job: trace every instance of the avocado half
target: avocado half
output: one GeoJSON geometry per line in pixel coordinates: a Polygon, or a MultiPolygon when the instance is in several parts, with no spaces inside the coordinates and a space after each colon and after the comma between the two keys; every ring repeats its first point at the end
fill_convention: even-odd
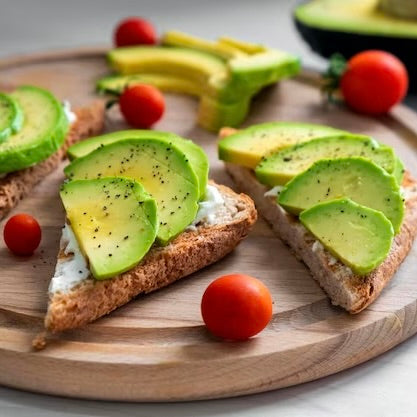
{"type": "MultiPolygon", "coordinates": [[[[379,0],[314,0],[303,3],[295,9],[294,16],[296,26],[301,35],[314,51],[324,57],[328,58],[334,53],[339,52],[348,58],[361,51],[371,49],[380,49],[390,52],[398,57],[407,67],[410,78],[410,91],[417,93],[417,19],[409,19],[401,18],[392,13],[387,12],[379,0]]],[[[401,0],[396,0],[400,6],[401,0]]]]}

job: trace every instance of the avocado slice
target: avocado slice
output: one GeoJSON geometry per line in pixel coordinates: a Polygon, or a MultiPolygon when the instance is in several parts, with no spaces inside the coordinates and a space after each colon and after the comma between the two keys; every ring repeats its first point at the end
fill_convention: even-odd
{"type": "Polygon", "coordinates": [[[405,167],[401,159],[397,156],[395,158],[395,165],[393,173],[392,173],[396,179],[398,184],[401,185],[402,183],[405,171],[405,167]]]}
{"type": "Polygon", "coordinates": [[[23,118],[24,120],[23,112],[17,101],[10,96],[6,94],[0,93],[0,143],[3,142],[11,135],[18,132],[21,128],[23,124],[23,118]]]}
{"type": "Polygon", "coordinates": [[[148,46],[137,46],[133,47],[115,48],[108,53],[108,59],[112,68],[119,73],[124,75],[145,73],[168,74],[185,78],[198,82],[206,83],[209,78],[214,74],[227,74],[227,67],[225,61],[213,55],[196,50],[176,47],[148,46]]]}
{"type": "Polygon", "coordinates": [[[0,144],[0,173],[7,173],[23,169],[40,162],[44,160],[60,148],[64,141],[68,130],[69,124],[61,103],[48,91],[37,87],[29,86],[22,86],[15,90],[10,96],[17,101],[24,114],[24,122],[22,127],[19,132],[9,137],[8,140],[0,144]]]}
{"type": "Polygon", "coordinates": [[[357,203],[382,212],[391,221],[395,233],[399,232],[404,214],[404,205],[399,186],[394,177],[368,159],[357,157],[349,158],[323,159],[316,162],[308,169],[294,178],[284,186],[277,199],[278,203],[289,212],[297,215],[302,211],[322,202],[344,197],[349,198],[357,203]]]}
{"type": "Polygon", "coordinates": [[[92,275],[99,280],[108,279],[128,270],[137,265],[149,250],[155,240],[158,228],[157,207],[155,202],[139,183],[125,178],[105,178],[101,179],[71,181],[64,184],[61,189],[60,195],[70,223],[82,252],[87,259],[92,275]]]}
{"type": "Polygon", "coordinates": [[[224,126],[239,126],[245,119],[250,109],[251,95],[235,102],[227,103],[223,103],[208,96],[201,96],[197,117],[200,126],[210,131],[217,131],[224,126]]]}
{"type": "Polygon", "coordinates": [[[389,253],[394,236],[392,224],[382,212],[360,205],[349,199],[337,199],[315,205],[300,214],[300,221],[323,245],[330,252],[348,266],[358,275],[365,275],[382,263],[389,253]]]}
{"type": "Polygon", "coordinates": [[[386,170],[389,174],[393,174],[396,164],[396,157],[392,148],[385,146],[381,146],[373,139],[367,136],[342,135],[321,138],[311,141],[305,142],[286,148],[271,155],[263,159],[256,167],[255,172],[257,179],[262,183],[270,186],[283,185],[294,177],[307,169],[315,162],[321,159],[331,159],[343,157],[360,156],[369,159],[386,170]]]}
{"type": "Polygon", "coordinates": [[[203,94],[202,88],[200,84],[185,78],[169,74],[145,74],[131,75],[115,75],[105,77],[97,81],[96,87],[97,91],[102,93],[121,94],[126,87],[141,84],[147,84],[152,85],[163,91],[169,92],[189,94],[195,96],[199,96],[203,94]]]}
{"type": "Polygon", "coordinates": [[[159,139],[165,141],[169,144],[173,144],[182,152],[186,155],[198,179],[199,185],[199,191],[200,199],[204,197],[206,190],[208,179],[209,164],[207,156],[201,147],[197,145],[191,140],[185,139],[172,133],[152,130],[132,130],[113,132],[108,134],[95,137],[79,142],[71,146],[67,152],[71,160],[84,156],[96,149],[102,146],[122,140],[129,139],[159,139]]]}
{"type": "Polygon", "coordinates": [[[296,144],[314,139],[328,136],[343,135],[350,136],[350,133],[327,126],[292,122],[271,122],[254,125],[246,129],[242,130],[219,141],[218,148],[218,154],[220,159],[254,169],[264,156],[265,157],[277,151],[296,144]]]}
{"type": "Polygon", "coordinates": [[[226,45],[233,48],[245,53],[245,54],[252,55],[260,52],[264,52],[267,48],[264,45],[237,40],[237,39],[225,36],[223,36],[218,38],[217,43],[220,45],[226,45]]]}
{"type": "Polygon", "coordinates": [[[241,56],[246,56],[247,54],[239,48],[226,43],[208,41],[204,39],[187,34],[183,32],[173,30],[164,33],[160,42],[165,45],[172,46],[182,47],[199,50],[199,51],[206,52],[226,60],[241,56]]]}
{"type": "Polygon", "coordinates": [[[162,244],[166,244],[184,230],[194,219],[198,210],[199,190],[198,179],[187,158],[176,145],[168,144],[164,139],[131,139],[121,140],[98,148],[83,157],[77,158],[63,170],[69,179],[89,179],[119,176],[134,179],[141,183],[157,202],[159,222],[158,241],[162,244]]]}
{"type": "MultiPolygon", "coordinates": [[[[312,0],[299,5],[295,10],[294,17],[297,28],[303,38],[315,52],[325,57],[329,57],[336,52],[341,53],[347,59],[359,52],[371,49],[388,51],[398,57],[406,66],[409,73],[410,91],[417,91],[417,68],[415,64],[415,58],[417,54],[417,20],[411,18],[410,10],[406,11],[408,19],[400,18],[390,13],[386,12],[381,8],[382,2],[378,0],[312,0]]],[[[393,0],[398,5],[404,10],[403,0],[393,0]]],[[[411,7],[415,8],[415,1],[411,7]]]]}

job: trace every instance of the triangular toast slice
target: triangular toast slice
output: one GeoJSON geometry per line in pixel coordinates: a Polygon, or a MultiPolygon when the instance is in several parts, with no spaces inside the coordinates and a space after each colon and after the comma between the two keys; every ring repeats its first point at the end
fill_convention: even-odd
{"type": "Polygon", "coordinates": [[[49,174],[54,171],[65,157],[68,147],[77,142],[86,138],[100,134],[104,127],[104,104],[99,101],[95,101],[88,106],[75,109],[76,119],[70,128],[64,144],[60,149],[45,160],[31,167],[25,169],[10,173],[0,179],[0,220],[4,218],[11,209],[17,205],[19,201],[29,194],[32,189],[49,174]]]}
{"type": "MultiPolygon", "coordinates": [[[[276,203],[276,196],[268,192],[268,188],[259,182],[251,170],[231,163],[226,163],[226,170],[232,178],[240,191],[247,193],[254,200],[258,211],[268,222],[277,236],[290,247],[295,256],[306,264],[313,277],[327,294],[334,305],[339,305],[352,314],[360,312],[372,303],[391,279],[410,250],[417,233],[417,181],[406,172],[402,186],[406,207],[405,215],[400,232],[395,237],[389,255],[380,265],[368,274],[364,276],[355,275],[352,270],[334,258],[296,218],[288,213],[276,203]]],[[[234,131],[228,132],[223,131],[223,136],[234,131]]]]}
{"type": "MultiPolygon", "coordinates": [[[[54,289],[54,277],[51,281],[49,295],[49,302],[45,320],[45,326],[48,331],[53,333],[75,328],[84,325],[105,315],[128,302],[139,294],[148,293],[166,286],[204,267],[217,261],[233,250],[239,242],[247,236],[251,227],[255,223],[257,216],[253,201],[244,194],[237,194],[227,187],[212,183],[218,190],[223,198],[224,202],[213,214],[216,221],[202,222],[190,227],[168,245],[163,247],[154,245],[141,262],[134,268],[113,278],[101,281],[97,281],[90,275],[63,291],[54,289]]],[[[68,262],[75,255],[67,250],[68,240],[62,238],[60,244],[57,267],[62,267],[62,263],[68,262]]],[[[35,346],[42,347],[42,341],[38,340],[35,346]]]]}

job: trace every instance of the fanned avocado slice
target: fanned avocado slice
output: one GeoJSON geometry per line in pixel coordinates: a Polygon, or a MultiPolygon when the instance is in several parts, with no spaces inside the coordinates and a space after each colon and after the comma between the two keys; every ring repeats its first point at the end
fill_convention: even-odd
{"type": "MultiPolygon", "coordinates": [[[[198,210],[199,190],[198,179],[187,158],[176,146],[159,139],[125,139],[100,147],[83,157],[76,159],[63,170],[70,179],[93,179],[118,176],[134,179],[142,184],[146,190],[157,202],[159,222],[158,241],[162,244],[166,244],[184,230],[194,219],[198,210]]],[[[121,194],[119,198],[125,198],[121,194]]]]}
{"type": "Polygon", "coordinates": [[[139,183],[125,178],[106,178],[102,179],[82,180],[68,182],[63,185],[60,194],[68,219],[73,230],[82,252],[87,259],[91,272],[96,279],[101,280],[113,277],[132,268],[137,265],[150,249],[155,239],[158,228],[157,207],[155,202],[139,183]]]}
{"type": "Polygon", "coordinates": [[[364,275],[370,272],[384,261],[390,250],[394,235],[392,225],[383,213],[358,204],[348,199],[337,199],[318,204],[300,213],[300,221],[323,245],[329,251],[357,274],[364,275]]]}
{"type": "Polygon", "coordinates": [[[167,32],[162,36],[161,43],[165,45],[171,46],[184,47],[201,51],[214,55],[226,60],[247,55],[247,53],[236,47],[226,43],[210,41],[178,31],[173,30],[167,32]]]}
{"type": "Polygon", "coordinates": [[[15,134],[9,137],[8,140],[0,144],[0,173],[6,173],[23,169],[43,161],[60,148],[64,141],[68,130],[69,124],[61,103],[48,91],[37,87],[29,86],[22,86],[15,90],[10,96],[17,101],[24,114],[24,120],[22,128],[15,134]]]}
{"type": "Polygon", "coordinates": [[[344,157],[358,156],[370,159],[389,173],[393,174],[397,163],[394,151],[389,146],[381,146],[374,140],[367,136],[342,135],[340,136],[333,136],[317,139],[292,146],[272,154],[261,161],[256,167],[255,172],[257,179],[264,184],[271,186],[283,185],[294,177],[307,169],[315,162],[321,159],[330,159],[344,157]]]}
{"type": "Polygon", "coordinates": [[[223,73],[227,73],[227,67],[225,61],[213,55],[200,51],[186,48],[154,46],[136,46],[132,47],[117,48],[112,50],[108,53],[108,59],[113,69],[123,75],[144,73],[167,74],[184,77],[197,82],[206,82],[214,74],[223,73]]]}
{"type": "Polygon", "coordinates": [[[114,75],[105,77],[97,81],[96,87],[98,92],[104,93],[117,94],[122,93],[125,88],[129,86],[133,86],[139,84],[147,84],[152,85],[163,91],[169,92],[189,94],[195,96],[199,96],[203,94],[203,89],[201,84],[185,78],[169,74],[145,74],[131,75],[114,75]]]}
{"type": "Polygon", "coordinates": [[[175,31],[165,33],[162,39],[162,45],[116,48],[108,53],[108,59],[112,69],[119,73],[117,78],[106,78],[98,81],[97,86],[98,91],[110,92],[119,91],[127,85],[132,85],[142,82],[152,84],[165,91],[182,92],[200,96],[200,103],[198,117],[199,124],[208,130],[216,131],[226,123],[231,126],[237,126],[246,117],[252,97],[264,87],[280,80],[297,74],[300,69],[299,59],[282,51],[237,41],[227,38],[222,38],[214,42],[175,31]]]}
{"type": "Polygon", "coordinates": [[[119,131],[91,138],[77,143],[69,148],[67,152],[70,158],[73,159],[85,156],[97,148],[122,140],[129,139],[157,139],[165,141],[169,144],[173,144],[186,155],[199,181],[199,192],[200,198],[204,197],[206,190],[208,179],[209,164],[207,156],[203,149],[190,140],[183,138],[172,133],[152,130],[133,130],[119,131]]]}
{"type": "Polygon", "coordinates": [[[401,185],[403,180],[405,171],[405,167],[401,159],[397,156],[395,158],[395,164],[394,169],[392,174],[393,174],[396,179],[398,184],[401,185]]]}
{"type": "Polygon", "coordinates": [[[399,186],[394,177],[368,159],[357,157],[352,158],[324,159],[315,162],[311,167],[288,182],[281,192],[277,200],[279,204],[289,212],[297,215],[304,210],[322,202],[344,197],[351,199],[357,203],[382,212],[392,222],[395,233],[399,233],[404,214],[404,205],[399,186]]]}
{"type": "Polygon", "coordinates": [[[311,140],[328,136],[343,135],[350,136],[349,132],[344,131],[327,126],[321,125],[292,122],[271,122],[254,125],[231,135],[219,141],[218,148],[219,158],[224,161],[233,163],[250,168],[255,168],[262,158],[287,147],[311,140]]]}
{"type": "Polygon", "coordinates": [[[4,141],[11,135],[18,132],[22,126],[24,117],[23,112],[17,101],[10,96],[9,95],[0,93],[0,143],[4,141]]]}

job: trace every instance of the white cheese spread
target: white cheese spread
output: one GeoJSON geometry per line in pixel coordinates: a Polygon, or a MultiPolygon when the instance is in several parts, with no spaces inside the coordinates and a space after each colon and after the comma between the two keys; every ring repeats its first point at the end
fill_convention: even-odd
{"type": "Polygon", "coordinates": [[[49,285],[49,292],[54,293],[59,291],[65,293],[90,276],[90,271],[88,267],[87,262],[81,251],[72,229],[70,225],[66,224],[65,225],[62,232],[61,243],[61,248],[64,248],[64,254],[69,256],[63,259],[59,259],[56,266],[55,273],[49,285]]]}
{"type": "Polygon", "coordinates": [[[225,205],[225,201],[222,196],[217,187],[211,185],[207,185],[205,199],[199,203],[199,208],[196,216],[194,220],[188,228],[188,229],[195,230],[196,226],[200,224],[212,225],[224,222],[224,217],[221,213],[226,209],[225,205]]]}
{"type": "Polygon", "coordinates": [[[264,196],[267,197],[271,196],[272,197],[277,197],[280,192],[281,192],[284,187],[279,185],[276,186],[264,193],[264,196]]]}
{"type": "Polygon", "coordinates": [[[65,100],[63,102],[63,109],[66,116],[70,124],[73,124],[77,119],[77,117],[75,113],[71,111],[71,106],[69,101],[65,100]]]}

